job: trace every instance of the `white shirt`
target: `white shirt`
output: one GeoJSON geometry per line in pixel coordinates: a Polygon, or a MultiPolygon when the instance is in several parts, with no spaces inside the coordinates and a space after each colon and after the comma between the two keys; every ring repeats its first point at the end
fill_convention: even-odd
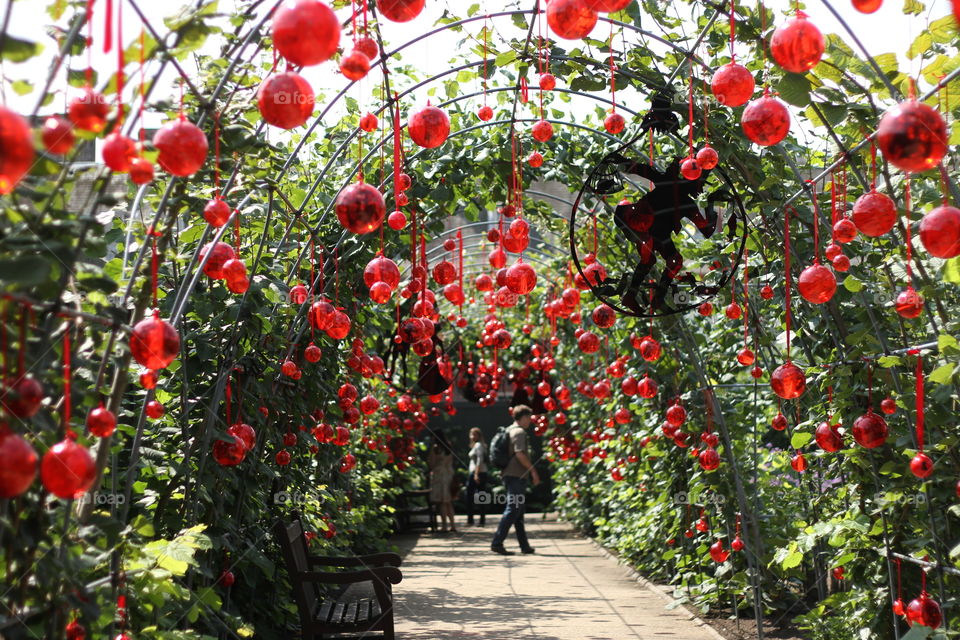
{"type": "Polygon", "coordinates": [[[469,453],[469,473],[473,474],[476,472],[483,473],[487,472],[486,455],[486,448],[484,444],[478,441],[474,444],[469,453]]]}

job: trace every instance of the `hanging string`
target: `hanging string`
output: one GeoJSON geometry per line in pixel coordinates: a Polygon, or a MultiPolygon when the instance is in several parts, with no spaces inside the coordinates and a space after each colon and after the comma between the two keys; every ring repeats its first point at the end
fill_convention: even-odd
{"type": "Polygon", "coordinates": [[[610,24],[609,47],[609,68],[610,76],[611,96],[612,106],[611,113],[616,113],[616,83],[615,76],[616,66],[614,61],[613,48],[613,38],[614,34],[613,29],[613,23],[611,20],[610,24]]]}
{"type": "Polygon", "coordinates": [[[735,7],[735,0],[730,0],[730,12],[729,29],[730,33],[729,42],[731,62],[736,62],[736,54],[734,49],[736,28],[735,7]]]}
{"type": "Polygon", "coordinates": [[[63,338],[63,381],[64,394],[62,415],[63,421],[63,427],[67,438],[71,439],[76,439],[76,435],[72,430],[70,425],[71,417],[71,357],[70,322],[68,318],[67,326],[63,338]]]}
{"type": "Polygon", "coordinates": [[[814,264],[820,264],[819,243],[819,208],[816,191],[816,183],[812,180],[805,181],[810,185],[814,219],[813,220],[814,252],[814,264]]]}
{"type": "MultiPolygon", "coordinates": [[[[529,101],[529,89],[527,81],[525,76],[520,79],[521,102],[525,104],[529,101]]],[[[541,105],[540,111],[541,113],[541,119],[542,117],[542,103],[541,105]]]]}
{"type": "Polygon", "coordinates": [[[235,250],[238,256],[240,252],[241,237],[240,239],[240,210],[235,208],[233,211],[234,215],[234,238],[235,250]]]}
{"type": "Polygon", "coordinates": [[[790,235],[790,214],[793,208],[789,206],[785,210],[784,232],[785,244],[785,252],[784,256],[785,268],[785,314],[787,363],[791,361],[790,357],[791,351],[791,258],[790,235]]]}
{"type": "Polygon", "coordinates": [[[339,302],[340,280],[339,279],[339,247],[335,245],[333,254],[335,271],[335,306],[339,308],[340,303],[339,302]]]}
{"type": "MultiPolygon", "coordinates": [[[[105,11],[103,53],[108,53],[112,50],[113,12],[113,0],[106,0],[105,11]]],[[[122,0],[120,4],[122,5],[122,0]]]]}
{"type": "Polygon", "coordinates": [[[688,95],[688,121],[689,125],[688,129],[689,145],[689,154],[691,157],[694,155],[693,150],[694,146],[693,142],[694,136],[694,113],[693,98],[694,86],[693,61],[691,57],[689,69],[690,73],[688,95]]]}
{"type": "Polygon", "coordinates": [[[157,234],[151,226],[149,233],[152,242],[151,251],[151,280],[153,305],[154,309],[158,309],[158,277],[159,255],[157,248],[157,234]]]}
{"type": "Polygon", "coordinates": [[[458,305],[461,317],[462,316],[463,298],[464,300],[463,289],[464,255],[462,231],[458,228],[457,232],[458,252],[458,279],[460,290],[460,304],[458,305]]]}
{"type": "MultiPolygon", "coordinates": [[[[123,21],[122,12],[123,0],[120,0],[117,4],[117,107],[118,111],[117,122],[117,128],[118,132],[124,120],[125,110],[122,96],[125,86],[125,74],[124,69],[125,65],[123,45],[123,33],[122,29],[123,21]]],[[[107,14],[110,15],[109,8],[107,14]]],[[[110,1],[108,0],[108,8],[110,1]]]]}
{"type": "Polygon", "coordinates": [[[86,39],[87,59],[87,68],[85,71],[85,80],[86,88],[91,88],[93,84],[92,50],[93,42],[93,20],[95,0],[87,0],[87,8],[86,17],[88,30],[88,34],[86,39]]]}
{"type": "Polygon", "coordinates": [[[870,138],[871,169],[871,190],[876,190],[877,166],[877,147],[874,138],[870,138]]]}
{"type": "Polygon", "coordinates": [[[831,177],[830,189],[831,203],[831,227],[837,223],[837,205],[836,188],[837,176],[836,171],[833,171],[831,177]]]}
{"type": "Polygon", "coordinates": [[[19,337],[17,378],[21,378],[26,374],[25,357],[27,342],[27,337],[28,315],[30,312],[30,304],[24,304],[21,308],[20,328],[19,337]]]}
{"type": "Polygon", "coordinates": [[[923,453],[924,447],[925,413],[924,382],[923,363],[922,356],[918,351],[917,355],[916,372],[916,435],[919,453],[923,453]]]}
{"type": "Polygon", "coordinates": [[[139,115],[140,130],[139,131],[139,138],[141,145],[141,151],[145,140],[145,123],[144,125],[146,96],[145,87],[145,30],[141,28],[139,39],[139,73],[140,77],[139,96],[140,100],[139,115]]]}
{"type": "Polygon", "coordinates": [[[483,79],[482,83],[483,89],[484,105],[486,105],[488,80],[488,25],[489,15],[487,15],[484,20],[483,35],[483,79]]]}
{"type": "Polygon", "coordinates": [[[319,251],[319,287],[320,295],[325,297],[325,247],[321,244],[319,251]]]}
{"type": "Polygon", "coordinates": [[[743,290],[744,347],[747,348],[749,339],[749,311],[748,284],[749,276],[748,272],[749,262],[748,264],[749,251],[748,247],[744,245],[744,264],[742,280],[743,290]]]}
{"type": "Polygon", "coordinates": [[[911,220],[911,177],[908,172],[905,176],[905,235],[906,269],[908,286],[913,287],[912,262],[911,220]]]}
{"type": "Polygon", "coordinates": [[[231,381],[232,372],[227,375],[225,394],[225,411],[226,423],[228,426],[233,424],[231,420],[232,388],[231,381]]]}
{"type": "Polygon", "coordinates": [[[221,114],[219,110],[214,113],[214,141],[215,151],[214,174],[214,188],[215,196],[218,197],[222,196],[220,189],[220,162],[221,156],[220,133],[220,124],[221,114]]]}
{"type": "Polygon", "coordinates": [[[868,361],[867,368],[867,375],[868,397],[868,406],[871,410],[873,405],[872,399],[873,383],[873,366],[872,361],[868,361]]]}
{"type": "Polygon", "coordinates": [[[7,302],[4,300],[0,302],[0,380],[7,381],[8,363],[8,349],[7,326],[7,302]]]}

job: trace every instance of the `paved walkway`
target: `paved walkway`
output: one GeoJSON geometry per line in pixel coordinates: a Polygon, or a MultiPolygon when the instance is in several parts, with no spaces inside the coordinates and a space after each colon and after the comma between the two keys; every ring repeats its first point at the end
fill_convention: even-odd
{"type": "MultiPolygon", "coordinates": [[[[397,640],[511,640],[518,639],[555,640],[630,640],[634,639],[717,640],[719,636],[695,622],[684,609],[667,610],[664,596],[632,579],[628,570],[603,554],[592,542],[575,534],[568,525],[539,515],[527,516],[527,532],[537,554],[503,557],[492,554],[488,548],[498,518],[489,519],[485,528],[467,527],[458,516],[459,535],[426,533],[397,538],[397,544],[407,553],[402,566],[403,581],[394,588],[397,640]]],[[[506,548],[518,550],[512,531],[506,548]]]]}

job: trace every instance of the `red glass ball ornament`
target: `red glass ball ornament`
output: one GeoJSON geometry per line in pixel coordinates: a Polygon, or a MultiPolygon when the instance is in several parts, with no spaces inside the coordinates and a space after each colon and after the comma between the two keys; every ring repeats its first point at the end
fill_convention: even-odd
{"type": "Polygon", "coordinates": [[[758,365],[753,368],[750,372],[750,375],[755,379],[759,379],[763,374],[763,369],[758,365]]]}
{"type": "Polygon", "coordinates": [[[396,193],[395,198],[395,204],[397,208],[405,206],[409,203],[409,197],[403,191],[396,193]]]}
{"type": "Polygon", "coordinates": [[[835,452],[839,450],[843,447],[843,441],[838,429],[839,425],[835,424],[831,424],[827,421],[822,421],[815,430],[815,440],[821,449],[828,452],[835,452]]]}
{"type": "Polygon", "coordinates": [[[230,435],[229,439],[223,440],[219,439],[214,442],[212,450],[212,454],[215,461],[220,465],[226,467],[238,466],[244,460],[247,450],[247,448],[241,438],[235,435],[230,435]]]}
{"type": "Polygon", "coordinates": [[[389,20],[396,22],[407,22],[417,17],[422,11],[425,5],[425,0],[377,0],[377,7],[379,12],[389,20]]]}
{"type": "Polygon", "coordinates": [[[152,370],[164,369],[179,355],[180,345],[180,338],[175,328],[169,323],[159,317],[159,312],[155,310],[151,317],[143,319],[134,326],[131,336],[129,345],[132,356],[140,365],[152,370]]]}
{"type": "Polygon", "coordinates": [[[581,352],[588,354],[594,353],[598,351],[600,347],[600,339],[594,334],[590,332],[583,332],[576,341],[581,352]]]}
{"type": "Polygon", "coordinates": [[[831,261],[843,253],[842,247],[838,244],[831,242],[825,249],[824,253],[826,258],[831,261]]]}
{"type": "Polygon", "coordinates": [[[359,121],[359,125],[360,129],[366,132],[372,132],[376,130],[379,125],[378,118],[373,114],[368,112],[362,116],[359,121]]]}
{"type": "Polygon", "coordinates": [[[904,616],[906,609],[906,605],[901,598],[897,598],[894,602],[892,606],[893,612],[897,615],[904,616]]]}
{"type": "Polygon", "coordinates": [[[372,395],[368,394],[361,399],[359,403],[359,407],[362,414],[367,415],[371,415],[379,408],[380,404],[378,400],[372,395]]]}
{"type": "Polygon", "coordinates": [[[341,32],[339,20],[331,8],[318,0],[294,0],[283,5],[275,11],[272,24],[272,37],[278,53],[294,65],[303,66],[311,66],[324,62],[334,55],[338,48],[341,32]]]}
{"type": "Polygon", "coordinates": [[[142,388],[149,390],[155,388],[157,383],[157,373],[153,370],[148,370],[140,374],[139,378],[139,382],[142,388]]]}
{"type": "Polygon", "coordinates": [[[739,351],[736,357],[738,363],[743,366],[749,366],[754,364],[755,360],[755,355],[753,351],[747,347],[745,347],[739,351]]]}
{"type": "Polygon", "coordinates": [[[552,31],[560,38],[571,40],[579,40],[589,35],[595,26],[599,16],[595,10],[590,7],[590,2],[596,0],[552,0],[546,10],[547,23],[552,31]]]}
{"type": "Polygon", "coordinates": [[[833,225],[832,232],[832,237],[835,242],[842,244],[848,243],[856,238],[858,230],[855,224],[851,219],[845,217],[840,219],[833,225]]]}
{"type": "Polygon", "coordinates": [[[76,128],[98,134],[104,130],[110,108],[107,99],[101,94],[87,87],[82,94],[72,99],[68,107],[67,116],[76,128]]]}
{"type": "Polygon", "coordinates": [[[881,7],[883,0],[852,0],[853,7],[858,11],[865,14],[870,14],[875,12],[881,7]]]}
{"type": "Polygon", "coordinates": [[[632,376],[626,376],[621,382],[621,390],[625,395],[630,396],[636,395],[637,391],[637,387],[638,381],[632,376]]]}
{"type": "MultiPolygon", "coordinates": [[[[720,464],[720,458],[718,452],[713,447],[707,447],[698,455],[698,461],[701,467],[706,471],[712,471],[717,469],[720,464]]],[[[721,562],[723,560],[717,560],[721,562]]]]}
{"type": "Polygon", "coordinates": [[[85,494],[93,483],[96,476],[96,464],[87,449],[70,438],[68,438],[52,446],[43,456],[40,467],[41,480],[46,490],[60,498],[67,499],[74,499],[79,498],[85,494]]]}
{"type": "Polygon", "coordinates": [[[715,168],[719,161],[719,157],[715,149],[708,144],[705,144],[697,153],[695,158],[697,167],[703,170],[711,170],[715,168]]]}
{"type": "Polygon", "coordinates": [[[731,548],[733,551],[740,552],[745,548],[745,544],[742,539],[738,534],[731,544],[731,548]]]}
{"type": "Polygon", "coordinates": [[[880,406],[882,412],[887,415],[891,415],[895,413],[897,409],[896,401],[891,397],[886,397],[881,401],[880,406]]]}
{"type": "Polygon", "coordinates": [[[888,426],[881,416],[873,412],[871,407],[867,413],[856,419],[853,425],[852,432],[854,438],[857,443],[866,448],[875,448],[884,444],[888,435],[888,426]]]}
{"type": "Polygon", "coordinates": [[[770,94],[769,89],[762,98],[751,101],[744,110],[741,120],[741,126],[746,136],[753,142],[762,146],[769,146],[777,144],[785,138],[789,131],[790,125],[790,114],[784,103],[770,94]]]}
{"type": "Polygon", "coordinates": [[[242,442],[246,450],[250,451],[254,449],[256,444],[256,433],[252,426],[245,423],[239,422],[230,426],[227,430],[228,434],[238,437],[242,442]]]}
{"type": "Polygon", "coordinates": [[[0,424],[0,498],[7,499],[15,497],[25,492],[36,478],[38,457],[34,449],[27,440],[9,430],[6,425],[0,424]]]}
{"type": "Polygon", "coordinates": [[[645,336],[640,343],[640,353],[644,360],[652,362],[658,360],[660,357],[662,352],[660,343],[651,336],[645,336]]]}
{"type": "Polygon", "coordinates": [[[724,549],[722,540],[718,540],[710,546],[709,551],[712,559],[718,563],[723,563],[729,558],[729,551],[724,549]]]}
{"type": "Polygon", "coordinates": [[[71,151],[75,143],[75,137],[71,123],[61,116],[51,116],[45,120],[41,133],[41,138],[45,149],[52,154],[65,155],[71,151]]]}
{"type": "Polygon", "coordinates": [[[322,352],[320,348],[312,343],[308,345],[304,351],[304,357],[307,361],[311,363],[315,363],[320,360],[322,356],[322,352]]]}
{"type": "Polygon", "coordinates": [[[19,418],[29,418],[36,414],[39,409],[44,396],[43,388],[37,380],[29,375],[22,375],[12,381],[7,381],[3,386],[3,392],[0,398],[3,407],[13,416],[19,418]]]}
{"type": "Polygon", "coordinates": [[[525,295],[531,292],[535,288],[537,281],[537,277],[534,268],[526,263],[518,261],[507,270],[506,275],[506,287],[512,292],[518,295],[525,295]]]}
{"type": "Polygon", "coordinates": [[[747,103],[753,95],[755,88],[755,81],[751,72],[746,67],[731,61],[717,70],[714,74],[711,81],[711,89],[713,94],[720,103],[730,107],[737,107],[747,103]]]}
{"type": "Polygon", "coordinates": [[[432,106],[428,103],[428,105],[413,113],[408,120],[408,131],[411,138],[418,146],[425,148],[435,148],[441,145],[448,138],[450,131],[450,124],[448,116],[443,110],[432,106]]]}
{"type": "Polygon", "coordinates": [[[877,237],[888,233],[894,226],[897,216],[896,204],[886,195],[872,190],[857,199],[853,206],[852,219],[858,230],[868,236],[877,237]]]}
{"type": "Polygon", "coordinates": [[[841,272],[845,272],[849,270],[850,266],[850,260],[845,254],[840,254],[831,260],[831,264],[835,270],[841,272]]]}
{"type": "Polygon", "coordinates": [[[370,59],[360,50],[355,48],[344,54],[340,62],[340,71],[346,78],[352,81],[357,81],[362,79],[369,73],[370,67],[370,59]]]}
{"type": "Polygon", "coordinates": [[[373,186],[363,182],[357,182],[348,186],[341,191],[336,200],[335,211],[338,219],[344,228],[354,233],[363,234],[373,231],[380,227],[386,212],[386,205],[382,194],[373,186]]]}
{"type": "Polygon", "coordinates": [[[898,168],[908,172],[921,172],[938,165],[946,153],[948,142],[946,124],[943,118],[937,110],[914,99],[910,99],[888,110],[882,118],[876,133],[877,144],[887,160],[898,168]]]}
{"type": "Polygon", "coordinates": [[[433,273],[433,277],[437,284],[444,286],[451,283],[456,279],[457,275],[456,267],[450,262],[445,260],[438,263],[434,268],[433,273]]]}
{"type": "Polygon", "coordinates": [[[487,274],[479,274],[475,280],[475,286],[479,292],[487,292],[492,291],[494,287],[494,283],[492,278],[487,274]]]}
{"type": "Polygon", "coordinates": [[[529,237],[529,223],[521,218],[517,218],[510,223],[509,230],[510,234],[516,237],[529,237]]]}
{"type": "Polygon", "coordinates": [[[804,393],[806,386],[806,380],[804,372],[794,364],[788,361],[777,368],[772,374],[770,383],[773,390],[780,398],[787,399],[792,399],[800,396],[804,393]]]}
{"type": "Polygon", "coordinates": [[[129,171],[130,180],[137,185],[143,185],[152,182],[154,178],[154,166],[150,161],[142,157],[132,159],[129,171]]]}
{"type": "Polygon", "coordinates": [[[798,290],[804,299],[814,304],[821,304],[830,300],[836,292],[837,285],[836,278],[831,269],[821,264],[813,264],[803,270],[800,275],[798,282],[798,290]]]}
{"type": "Polygon", "coordinates": [[[258,91],[257,100],[258,108],[264,120],[269,124],[285,130],[289,130],[304,125],[314,111],[315,97],[313,89],[306,79],[293,71],[283,73],[273,74],[264,80],[258,91]]]}
{"type": "Polygon", "coordinates": [[[911,601],[907,607],[906,611],[908,622],[912,623],[918,623],[929,628],[934,629],[938,628],[942,623],[942,611],[940,605],[934,600],[923,590],[918,598],[911,601]]]}
{"type": "Polygon", "coordinates": [[[934,470],[934,465],[932,459],[923,452],[919,452],[911,459],[910,466],[911,472],[918,478],[924,479],[930,476],[934,470]]]}
{"type": "Polygon", "coordinates": [[[673,404],[666,410],[666,420],[671,426],[678,427],[683,425],[687,417],[687,413],[684,407],[679,404],[673,404]]]}
{"type": "Polygon", "coordinates": [[[73,620],[65,626],[65,632],[67,640],[86,640],[86,630],[77,620],[73,620]]]}
{"type": "Polygon", "coordinates": [[[725,314],[727,318],[733,320],[739,320],[742,316],[742,308],[737,302],[733,301],[725,308],[725,314]]]}
{"type": "Polygon", "coordinates": [[[535,140],[542,142],[546,142],[550,140],[554,133],[553,125],[549,121],[541,119],[534,124],[531,129],[531,134],[535,140]]]}
{"type": "Polygon", "coordinates": [[[146,416],[151,419],[159,419],[165,414],[165,408],[158,400],[152,400],[145,405],[145,412],[146,416]]]}
{"type": "Polygon", "coordinates": [[[367,36],[363,36],[356,39],[354,47],[365,55],[371,61],[373,61],[380,57],[380,49],[378,43],[373,37],[367,36]]]}
{"type": "Polygon", "coordinates": [[[324,331],[329,327],[336,310],[331,303],[323,299],[313,303],[308,314],[308,319],[312,327],[317,330],[324,331]]]}
{"type": "Polygon", "coordinates": [[[628,6],[632,0],[586,0],[586,4],[595,11],[609,13],[620,11],[628,6]]]}
{"type": "Polygon", "coordinates": [[[246,279],[246,269],[245,264],[240,260],[235,258],[226,261],[223,266],[223,271],[224,279],[230,282],[242,279],[246,279]]]}
{"type": "Polygon", "coordinates": [[[0,194],[10,194],[31,167],[35,156],[33,134],[26,120],[18,114],[4,107],[0,107],[0,194]]]}
{"type": "Polygon", "coordinates": [[[500,269],[505,266],[507,257],[504,251],[498,247],[488,253],[488,261],[491,266],[496,269],[500,269]]]}
{"type": "Polygon", "coordinates": [[[894,304],[896,312],[902,317],[909,319],[917,318],[924,311],[924,301],[922,297],[912,286],[908,286],[905,290],[900,292],[897,297],[894,304]]]}
{"type": "Polygon", "coordinates": [[[328,336],[336,340],[342,340],[349,334],[351,327],[351,321],[348,315],[341,310],[336,310],[332,317],[329,325],[325,331],[328,336]]]}
{"type": "Polygon", "coordinates": [[[544,161],[543,155],[536,151],[534,151],[528,156],[527,161],[530,166],[534,168],[538,168],[541,167],[544,161]]]}
{"type": "Polygon", "coordinates": [[[453,251],[457,248],[457,244],[455,240],[451,238],[447,238],[443,244],[444,250],[449,251],[447,252],[453,251]]]}
{"type": "Polygon", "coordinates": [[[620,133],[625,129],[626,121],[622,115],[614,112],[607,115],[604,120],[604,127],[607,132],[613,135],[616,135],[620,133]]]}
{"type": "Polygon", "coordinates": [[[784,431],[787,426],[787,422],[786,418],[781,412],[777,412],[779,413],[772,419],[771,424],[771,428],[778,431],[784,431]]]}
{"type": "Polygon", "coordinates": [[[592,317],[594,324],[600,328],[608,328],[613,326],[616,321],[616,313],[612,308],[605,304],[601,304],[593,310],[591,318],[592,317]]]}
{"type": "Polygon", "coordinates": [[[204,273],[209,277],[215,279],[222,279],[226,278],[223,268],[226,262],[236,258],[236,254],[231,246],[223,242],[212,242],[207,244],[202,248],[199,257],[202,262],[209,255],[203,268],[204,273]]]}
{"type": "Polygon", "coordinates": [[[400,272],[398,267],[395,262],[378,252],[378,253],[366,266],[363,273],[363,278],[366,285],[370,287],[377,282],[384,282],[393,290],[399,285],[400,277],[400,272]]]}
{"type": "Polygon", "coordinates": [[[529,244],[529,237],[525,235],[523,236],[516,236],[511,233],[505,233],[502,241],[504,249],[512,253],[520,253],[524,251],[529,244]]]}
{"type": "Polygon", "coordinates": [[[493,116],[493,111],[491,107],[487,105],[484,105],[478,109],[477,115],[480,120],[485,122],[491,120],[493,116]]]}
{"type": "Polygon", "coordinates": [[[387,222],[391,229],[396,230],[400,230],[404,228],[406,224],[406,217],[400,210],[395,210],[388,215],[387,222]]]}
{"type": "Polygon", "coordinates": [[[206,222],[214,227],[221,227],[228,221],[231,214],[231,207],[220,197],[218,196],[207,202],[204,208],[203,215],[206,222]]]}
{"type": "Polygon", "coordinates": [[[803,13],[798,11],[796,17],[788,21],[774,31],[770,41],[770,52],[777,64],[786,70],[795,73],[804,73],[815,67],[821,59],[825,49],[824,38],[819,30],[803,13]]]}
{"type": "Polygon", "coordinates": [[[773,298],[774,292],[773,288],[769,284],[765,284],[760,291],[761,298],[765,300],[769,300],[773,298]]]}
{"type": "Polygon", "coordinates": [[[943,205],[933,209],[922,218],[919,227],[919,233],[921,241],[927,251],[935,257],[947,259],[960,255],[960,209],[947,205],[943,205]]]}
{"type": "Polygon", "coordinates": [[[698,306],[698,313],[702,316],[710,316],[713,312],[713,305],[709,302],[705,302],[698,306]]]}
{"type": "Polygon", "coordinates": [[[639,381],[638,386],[638,393],[642,398],[650,399],[656,396],[658,390],[658,386],[655,380],[644,374],[644,378],[639,381]]]}
{"type": "Polygon", "coordinates": [[[807,462],[803,454],[798,452],[791,459],[791,466],[796,472],[801,473],[807,469],[807,462]]]}
{"type": "Polygon", "coordinates": [[[115,431],[116,425],[116,418],[114,414],[103,406],[99,406],[90,411],[87,417],[86,425],[91,434],[100,437],[109,437],[115,431]]]}
{"type": "MultiPolygon", "coordinates": [[[[276,453],[275,458],[275,462],[280,466],[286,466],[290,464],[291,460],[291,456],[289,452],[283,449],[276,453]]],[[[227,584],[222,575],[221,580],[227,588],[232,585],[234,581],[233,574],[228,572],[230,577],[228,582],[231,584],[227,584]]]]}
{"type": "Polygon", "coordinates": [[[698,166],[695,158],[691,156],[683,160],[680,167],[681,174],[686,179],[691,181],[698,180],[702,174],[702,169],[698,166]]]}
{"type": "Polygon", "coordinates": [[[191,176],[201,168],[206,158],[208,151],[208,142],[205,133],[192,123],[181,117],[161,127],[154,136],[153,142],[158,151],[157,162],[164,170],[173,175],[183,177],[191,176]]]}

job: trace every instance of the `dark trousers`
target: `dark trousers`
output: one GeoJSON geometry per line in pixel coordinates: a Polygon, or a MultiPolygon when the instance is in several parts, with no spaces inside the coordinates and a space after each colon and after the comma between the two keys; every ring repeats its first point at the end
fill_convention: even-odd
{"type": "Polygon", "coordinates": [[[466,506],[468,521],[469,525],[473,523],[475,510],[479,512],[479,521],[481,525],[485,524],[485,505],[490,503],[490,496],[486,490],[488,478],[488,474],[484,472],[479,474],[479,482],[475,479],[474,474],[469,474],[466,490],[466,506]]]}
{"type": "Polygon", "coordinates": [[[529,543],[525,531],[524,523],[525,501],[525,492],[527,485],[527,479],[510,476],[503,476],[506,490],[506,506],[492,542],[492,546],[502,546],[511,527],[514,527],[519,545],[522,549],[529,548],[529,543]]]}

